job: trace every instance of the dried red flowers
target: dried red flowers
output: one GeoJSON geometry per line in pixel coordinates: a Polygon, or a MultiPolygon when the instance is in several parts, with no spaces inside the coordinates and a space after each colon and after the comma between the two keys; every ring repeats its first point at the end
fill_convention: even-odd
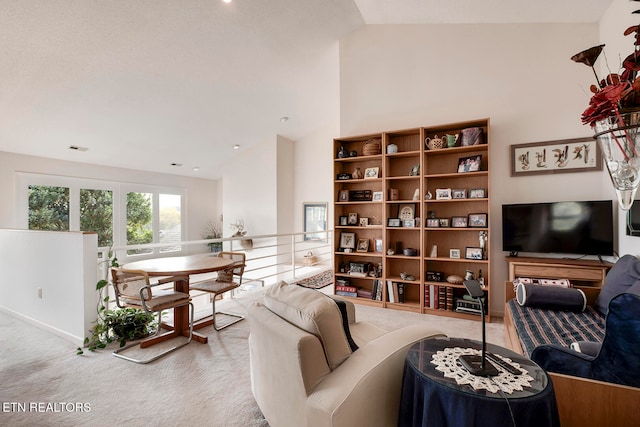
{"type": "Polygon", "coordinates": [[[594,46],[571,57],[573,61],[584,64],[592,68],[598,85],[591,85],[590,89],[593,94],[588,107],[582,114],[582,123],[593,126],[596,121],[601,120],[613,115],[618,115],[625,110],[635,108],[640,108],[640,77],[636,77],[640,69],[640,26],[636,25],[625,30],[624,35],[634,34],[634,51],[622,62],[622,69],[619,74],[613,73],[600,80],[595,70],[594,65],[605,45],[594,46]]]}

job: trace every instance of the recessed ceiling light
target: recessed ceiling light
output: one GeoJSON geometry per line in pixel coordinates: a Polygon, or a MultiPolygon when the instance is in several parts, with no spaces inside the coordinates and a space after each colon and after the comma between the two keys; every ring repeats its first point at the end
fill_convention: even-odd
{"type": "Polygon", "coordinates": [[[239,144],[235,144],[234,146],[233,144],[233,149],[236,150],[237,150],[241,147],[240,146],[239,144]]]}
{"type": "Polygon", "coordinates": [[[173,166],[179,167],[183,165],[180,163],[171,163],[172,167],[173,166]]]}
{"type": "Polygon", "coordinates": [[[89,149],[85,147],[75,146],[74,147],[73,145],[68,147],[69,149],[77,151],[83,151],[83,152],[88,150],[89,149]]]}
{"type": "Polygon", "coordinates": [[[288,121],[289,119],[289,117],[285,116],[284,116],[280,118],[280,121],[283,122],[283,123],[288,121]]]}
{"type": "Polygon", "coordinates": [[[231,3],[232,0],[223,0],[224,3],[231,3]]]}
{"type": "Polygon", "coordinates": [[[197,167],[193,167],[193,171],[196,172],[198,172],[200,168],[196,166],[197,167]]]}

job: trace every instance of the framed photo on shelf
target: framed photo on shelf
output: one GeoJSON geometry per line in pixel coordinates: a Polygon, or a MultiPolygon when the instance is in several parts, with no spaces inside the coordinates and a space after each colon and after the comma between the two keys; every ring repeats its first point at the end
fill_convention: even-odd
{"type": "Polygon", "coordinates": [[[427,227],[433,228],[438,227],[440,227],[440,220],[437,218],[427,218],[427,227]]]}
{"type": "Polygon", "coordinates": [[[468,214],[468,226],[471,227],[487,227],[487,214],[485,213],[476,213],[472,214],[468,214]]]}
{"type": "Polygon", "coordinates": [[[460,259],[460,249],[450,249],[450,253],[449,257],[453,259],[460,259]]]}
{"type": "Polygon", "coordinates": [[[414,219],[415,217],[415,209],[416,205],[413,203],[408,203],[406,204],[399,204],[398,209],[398,218],[402,220],[410,219],[414,219]]]}
{"type": "Polygon", "coordinates": [[[467,197],[467,190],[465,189],[453,189],[452,192],[452,199],[466,199],[467,197]]]}
{"type": "Polygon", "coordinates": [[[344,202],[349,201],[349,190],[340,190],[339,192],[338,201],[340,202],[344,202]]]}
{"type": "Polygon", "coordinates": [[[365,179],[369,179],[378,178],[379,176],[379,167],[371,167],[365,169],[364,178],[365,179]]]}
{"type": "Polygon", "coordinates": [[[468,219],[467,217],[456,216],[451,218],[451,227],[456,228],[465,228],[467,227],[468,219]]]}
{"type": "Polygon", "coordinates": [[[400,219],[398,218],[390,218],[389,217],[387,226],[390,227],[400,227],[400,219]]]}
{"type": "Polygon", "coordinates": [[[374,191],[372,197],[372,201],[376,202],[380,202],[383,201],[383,192],[381,191],[374,191]]]}
{"type": "Polygon", "coordinates": [[[469,191],[469,198],[486,198],[486,190],[483,188],[474,188],[469,191]]]}
{"type": "Polygon", "coordinates": [[[348,216],[348,225],[358,225],[358,214],[356,213],[349,213],[348,216]]]}
{"type": "Polygon", "coordinates": [[[369,218],[363,217],[359,219],[359,225],[362,227],[367,227],[369,224],[369,218]]]}
{"type": "Polygon", "coordinates": [[[465,259],[478,260],[482,260],[482,249],[478,247],[466,247],[465,252],[465,259]]]}
{"type": "Polygon", "coordinates": [[[404,219],[406,220],[402,220],[402,226],[408,228],[415,228],[416,226],[416,224],[415,219],[404,219]]]}
{"type": "Polygon", "coordinates": [[[457,173],[471,172],[476,172],[480,170],[482,155],[477,155],[461,158],[459,160],[457,173]]]}
{"type": "Polygon", "coordinates": [[[439,226],[442,227],[449,227],[449,225],[450,223],[448,218],[440,218],[439,221],[439,226]]]}
{"type": "Polygon", "coordinates": [[[358,239],[358,244],[356,250],[356,252],[368,252],[369,250],[369,243],[370,243],[369,239],[358,239]]]}
{"type": "Polygon", "coordinates": [[[440,189],[436,189],[436,200],[448,200],[452,199],[452,190],[449,188],[438,188],[440,189]]]}
{"type": "Polygon", "coordinates": [[[375,252],[380,253],[384,252],[383,251],[383,242],[382,238],[375,238],[374,241],[374,248],[375,252]]]}
{"type": "Polygon", "coordinates": [[[339,219],[339,225],[342,226],[347,226],[348,224],[348,217],[346,216],[340,216],[339,219]]]}
{"type": "Polygon", "coordinates": [[[340,247],[344,249],[355,249],[355,233],[351,232],[342,232],[340,235],[340,247]]]}

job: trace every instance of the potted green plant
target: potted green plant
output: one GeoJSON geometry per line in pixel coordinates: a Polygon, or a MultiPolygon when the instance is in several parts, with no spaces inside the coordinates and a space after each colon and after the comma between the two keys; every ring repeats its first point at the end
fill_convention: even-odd
{"type": "MultiPolygon", "coordinates": [[[[203,236],[204,239],[216,239],[222,237],[222,226],[221,222],[209,221],[207,225],[207,229],[203,236]]],[[[206,244],[210,249],[210,251],[214,253],[221,252],[223,248],[223,242],[211,242],[206,244]]]]}
{"type": "MultiPolygon", "coordinates": [[[[91,353],[97,349],[102,349],[112,342],[118,341],[121,348],[129,341],[143,338],[155,332],[158,326],[157,320],[154,314],[130,307],[125,308],[107,309],[110,298],[107,291],[109,283],[108,279],[109,269],[107,267],[104,279],[99,280],[95,286],[99,294],[99,299],[97,308],[98,318],[95,325],[90,331],[91,335],[84,340],[84,345],[91,353]]],[[[109,258],[104,262],[109,263],[109,267],[119,267],[117,258],[113,257],[109,250],[109,258]]],[[[84,354],[83,348],[78,347],[76,353],[80,355],[84,354]]]]}

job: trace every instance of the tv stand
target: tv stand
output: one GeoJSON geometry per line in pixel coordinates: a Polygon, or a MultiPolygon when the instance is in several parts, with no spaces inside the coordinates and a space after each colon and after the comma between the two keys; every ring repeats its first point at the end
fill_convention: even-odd
{"type": "MultiPolygon", "coordinates": [[[[569,279],[574,286],[580,289],[585,293],[589,305],[593,305],[603,285],[607,273],[613,264],[603,260],[574,260],[559,258],[515,257],[505,257],[508,264],[508,281],[512,282],[516,277],[522,277],[556,279],[569,279]]],[[[505,301],[509,300],[515,296],[514,295],[505,295],[505,301]]]]}

